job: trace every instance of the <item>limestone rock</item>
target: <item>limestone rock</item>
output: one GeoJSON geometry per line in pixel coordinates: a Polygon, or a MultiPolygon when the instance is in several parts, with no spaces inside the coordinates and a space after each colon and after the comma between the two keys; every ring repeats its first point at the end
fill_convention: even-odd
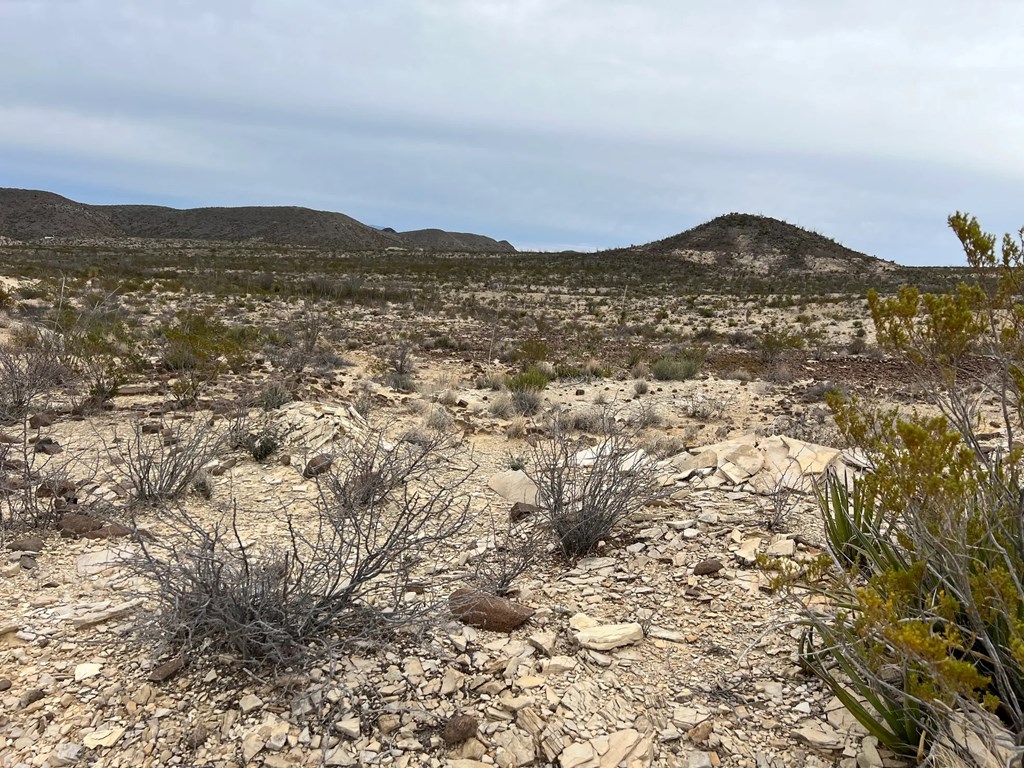
{"type": "Polygon", "coordinates": [[[581,630],[576,634],[577,639],[584,648],[595,650],[609,650],[643,641],[644,635],[640,624],[633,622],[595,626],[581,630]]]}
{"type": "Polygon", "coordinates": [[[515,503],[520,502],[536,507],[538,500],[538,491],[536,486],[522,470],[509,470],[493,474],[488,481],[488,487],[500,496],[510,502],[515,503]]]}

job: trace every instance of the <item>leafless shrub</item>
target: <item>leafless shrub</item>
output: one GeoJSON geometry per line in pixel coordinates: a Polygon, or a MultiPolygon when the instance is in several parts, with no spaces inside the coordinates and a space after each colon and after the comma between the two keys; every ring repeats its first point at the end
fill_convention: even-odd
{"type": "Polygon", "coordinates": [[[645,379],[639,378],[635,380],[633,385],[634,395],[638,396],[643,395],[648,393],[650,388],[648,383],[645,379]]]}
{"type": "Polygon", "coordinates": [[[443,431],[451,429],[455,420],[453,415],[443,406],[437,405],[428,410],[424,419],[425,426],[430,430],[443,431]]]}
{"type": "Polygon", "coordinates": [[[132,500],[136,502],[160,501],[178,498],[186,492],[201,469],[216,456],[226,443],[223,436],[208,422],[198,418],[188,423],[178,422],[176,428],[147,433],[141,421],[134,422],[130,435],[120,439],[116,437],[112,449],[107,448],[117,468],[131,489],[132,500]]]}
{"type": "Polygon", "coordinates": [[[413,383],[416,368],[412,342],[401,341],[396,343],[387,349],[381,363],[384,381],[394,389],[402,391],[409,391],[413,389],[413,383]]]}
{"type": "Polygon", "coordinates": [[[704,392],[683,398],[681,402],[682,410],[688,417],[698,419],[719,419],[729,411],[735,402],[734,396],[704,392]]]}
{"type": "Polygon", "coordinates": [[[66,375],[66,368],[62,365],[51,346],[42,344],[27,347],[0,346],[0,421],[8,422],[17,421],[24,417],[38,398],[58,385],[66,375]]]}
{"type": "Polygon", "coordinates": [[[338,462],[339,472],[321,476],[312,529],[308,534],[289,514],[286,531],[278,542],[253,544],[242,536],[234,508],[213,526],[199,522],[182,509],[167,510],[160,516],[174,527],[174,534],[141,544],[142,555],[133,562],[137,573],[151,583],[158,609],[152,613],[153,626],[164,643],[179,652],[211,649],[233,653],[250,665],[295,665],[319,651],[380,643],[398,629],[421,626],[442,616],[436,597],[427,593],[422,581],[429,573],[431,586],[443,581],[436,567],[453,549],[452,538],[466,524],[469,500],[458,491],[473,468],[466,469],[463,457],[453,472],[458,445],[447,437],[436,435],[429,445],[391,444],[376,430],[362,442],[350,445],[338,462]]]}
{"type": "Polygon", "coordinates": [[[0,534],[53,527],[68,504],[76,501],[79,486],[71,477],[71,461],[63,453],[55,456],[37,452],[34,444],[29,441],[29,430],[27,424],[23,422],[20,434],[13,443],[0,443],[0,534]]]}
{"type": "Polygon", "coordinates": [[[786,532],[789,528],[790,520],[795,509],[798,497],[792,481],[800,474],[800,464],[794,459],[790,458],[787,467],[779,472],[772,487],[766,495],[767,503],[765,510],[765,525],[768,530],[775,533],[786,532]]]}
{"type": "MultiPolygon", "coordinates": [[[[624,426],[608,432],[591,448],[585,442],[571,437],[568,430],[556,418],[549,432],[549,439],[537,442],[533,447],[530,464],[525,470],[538,489],[538,503],[543,508],[563,554],[571,559],[583,556],[608,535],[617,523],[659,496],[655,460],[636,448],[634,431],[624,426]]],[[[617,422],[612,415],[608,422],[617,422]]]]}
{"type": "Polygon", "coordinates": [[[660,426],[664,423],[664,417],[658,408],[653,403],[643,402],[637,404],[636,408],[631,412],[627,418],[627,424],[638,429],[642,429],[660,426]]]}
{"type": "Polygon", "coordinates": [[[493,544],[476,561],[474,577],[482,590],[501,596],[509,594],[512,590],[513,582],[529,570],[545,550],[536,519],[527,518],[516,522],[509,519],[504,527],[494,533],[493,544]]]}

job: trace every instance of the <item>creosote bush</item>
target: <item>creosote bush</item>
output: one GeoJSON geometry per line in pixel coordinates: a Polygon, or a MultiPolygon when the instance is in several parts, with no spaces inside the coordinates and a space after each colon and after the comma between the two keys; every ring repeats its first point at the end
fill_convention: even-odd
{"type": "Polygon", "coordinates": [[[995,238],[983,232],[975,219],[959,213],[949,218],[977,280],[948,294],[922,295],[908,287],[889,300],[870,293],[869,303],[880,344],[911,361],[940,415],[908,414],[829,396],[838,428],[848,443],[861,450],[874,469],[852,484],[833,475],[819,493],[831,556],[800,579],[801,588],[818,594],[817,600],[802,599],[805,633],[801,647],[804,661],[881,742],[904,753],[970,765],[1003,764],[1024,737],[1024,499],[1020,473],[1024,452],[1020,439],[1024,385],[1024,264],[1020,242],[1007,236],[997,254],[995,238]],[[986,400],[993,402],[1002,421],[1003,446],[993,450],[981,444],[978,417],[986,400]],[[965,734],[973,733],[975,749],[965,734]],[[991,762],[978,749],[989,750],[991,762]]]}
{"type": "MultiPolygon", "coordinates": [[[[174,534],[141,543],[142,555],[132,563],[137,573],[154,587],[151,597],[158,603],[150,624],[169,651],[186,655],[200,650],[231,653],[250,666],[300,665],[309,658],[380,645],[400,630],[406,631],[443,618],[440,593],[414,594],[423,590],[415,584],[456,551],[451,539],[467,524],[468,498],[459,490],[471,472],[455,440],[435,433],[427,444],[390,443],[380,431],[372,431],[364,440],[349,445],[335,463],[337,470],[320,477],[312,524],[300,525],[289,513],[278,538],[264,536],[254,543],[241,534],[237,509],[230,509],[219,523],[210,527],[176,506],[161,511],[161,520],[174,528],[174,534]],[[442,479],[442,469],[460,468],[442,479]]],[[[436,571],[429,576],[432,588],[446,581],[436,571]]]]}

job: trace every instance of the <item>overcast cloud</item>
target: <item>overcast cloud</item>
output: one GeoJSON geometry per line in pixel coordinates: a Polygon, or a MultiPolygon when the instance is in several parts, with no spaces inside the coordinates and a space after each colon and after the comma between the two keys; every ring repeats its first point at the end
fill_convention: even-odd
{"type": "Polygon", "coordinates": [[[48,189],[85,202],[147,202],[174,205],[296,204],[344,212],[370,224],[406,229],[434,226],[507,238],[520,248],[605,248],[662,238],[729,210],[762,213],[818,230],[852,247],[905,263],[959,263],[962,259],[944,220],[956,208],[971,211],[992,231],[1016,231],[1024,219],[1024,2],[663,0],[216,0],[0,0],[0,185],[48,189]]]}

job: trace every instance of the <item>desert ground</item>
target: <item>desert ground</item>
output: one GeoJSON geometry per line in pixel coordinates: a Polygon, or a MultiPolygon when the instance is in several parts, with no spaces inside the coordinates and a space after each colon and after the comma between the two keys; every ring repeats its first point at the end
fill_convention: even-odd
{"type": "Polygon", "coordinates": [[[822,552],[825,537],[813,490],[826,472],[857,473],[860,459],[842,444],[824,397],[833,391],[906,408],[928,409],[908,364],[879,351],[864,296],[867,287],[889,292],[906,279],[945,285],[956,274],[893,267],[847,271],[839,260],[792,262],[779,253],[622,255],[353,253],[231,244],[66,242],[0,245],[7,378],[23,376],[31,348],[63,334],[79,346],[35,385],[3,425],[5,529],[0,534],[0,766],[404,766],[613,768],[617,766],[834,766],[869,768],[907,764],[878,745],[799,659],[796,597],[772,584],[776,569],[802,568],[822,552]],[[404,627],[348,611],[343,628],[318,634],[305,651],[276,665],[257,663],[206,637],[189,642],[168,623],[154,563],[189,557],[198,529],[221,536],[210,544],[230,562],[242,552],[270,573],[299,538],[314,542],[321,513],[347,493],[369,440],[388,456],[429,454],[430,461],[377,514],[417,516],[425,499],[442,500],[399,545],[407,559],[368,582],[368,613],[386,605],[424,620],[404,627]],[[566,556],[552,532],[533,478],[551,445],[561,444],[576,465],[598,462],[609,434],[628,443],[654,483],[588,552],[566,556]],[[144,499],[139,487],[172,463],[182,483],[144,499]],[[29,512],[46,525],[16,525],[29,512]],[[495,573],[510,577],[497,597],[495,573]]]}

